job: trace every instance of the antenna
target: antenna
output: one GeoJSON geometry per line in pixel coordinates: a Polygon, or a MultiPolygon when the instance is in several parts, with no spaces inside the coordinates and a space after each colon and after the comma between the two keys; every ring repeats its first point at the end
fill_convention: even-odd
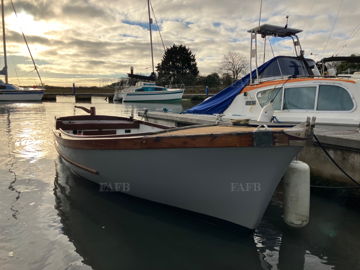
{"type": "Polygon", "coordinates": [[[286,24],[284,28],[287,29],[288,25],[288,21],[289,17],[287,14],[286,19],[286,24]]]}

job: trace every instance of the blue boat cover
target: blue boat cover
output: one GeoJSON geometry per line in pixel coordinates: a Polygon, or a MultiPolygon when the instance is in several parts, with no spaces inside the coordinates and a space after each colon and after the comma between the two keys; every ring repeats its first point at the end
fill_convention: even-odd
{"type": "MultiPolygon", "coordinates": [[[[230,86],[224,89],[217,94],[207,99],[201,103],[183,112],[183,113],[202,114],[220,114],[224,112],[230,105],[236,96],[249,84],[250,80],[250,74],[248,74],[242,78],[234,83],[230,86]]],[[[266,62],[259,67],[258,66],[259,77],[261,78],[281,76],[305,76],[309,75],[303,63],[300,59],[295,57],[281,56],[277,56],[266,62]]],[[[311,59],[306,59],[310,67],[314,69],[316,68],[315,64],[311,59]]],[[[256,76],[256,70],[253,70],[251,73],[253,80],[256,76]]]]}

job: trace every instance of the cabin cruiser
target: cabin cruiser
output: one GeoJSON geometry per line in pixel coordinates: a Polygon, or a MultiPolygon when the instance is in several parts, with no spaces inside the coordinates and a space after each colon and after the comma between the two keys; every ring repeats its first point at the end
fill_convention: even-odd
{"type": "Polygon", "coordinates": [[[130,195],[226,220],[251,229],[258,225],[280,180],[293,158],[298,154],[312,134],[312,126],[310,122],[294,126],[262,126],[236,122],[229,124],[198,125],[179,128],[172,128],[135,119],[114,116],[96,115],[94,106],[90,109],[78,107],[91,115],[66,116],[57,118],[54,133],[56,149],[65,164],[75,173],[91,181],[115,191],[124,192],[130,195]]]}
{"type": "Polygon", "coordinates": [[[135,86],[131,86],[121,89],[116,90],[114,94],[114,101],[134,102],[152,101],[155,102],[168,101],[172,101],[181,100],[185,89],[178,88],[172,89],[157,85],[153,82],[145,82],[139,81],[141,82],[137,82],[135,86]]]}
{"type": "Polygon", "coordinates": [[[184,112],[186,113],[201,114],[222,114],[228,118],[249,118],[257,121],[259,113],[264,110],[268,110],[274,121],[283,122],[302,122],[308,117],[316,117],[317,124],[343,125],[358,126],[360,122],[360,77],[327,77],[322,75],[313,60],[305,58],[297,34],[303,30],[282,27],[265,24],[250,30],[252,50],[250,68],[253,61],[257,64],[256,35],[260,35],[264,38],[271,36],[287,38],[291,38],[294,44],[296,57],[278,56],[266,62],[260,66],[256,65],[254,70],[249,74],[214,96],[206,100],[202,103],[184,112]]]}

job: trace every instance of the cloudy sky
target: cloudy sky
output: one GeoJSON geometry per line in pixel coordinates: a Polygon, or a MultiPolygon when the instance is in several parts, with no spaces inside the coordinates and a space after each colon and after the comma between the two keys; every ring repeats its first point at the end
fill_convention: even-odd
{"type": "MultiPolygon", "coordinates": [[[[5,0],[7,42],[10,79],[12,83],[23,85],[38,84],[25,44],[22,40],[21,29],[27,37],[34,57],[45,84],[68,86],[74,82],[80,85],[104,85],[125,76],[132,65],[137,73],[148,74],[151,70],[149,35],[147,27],[147,0],[13,0],[18,16],[16,17],[11,7],[11,1],[5,0]]],[[[251,1],[245,0],[152,0],[152,4],[166,47],[175,44],[183,44],[190,48],[195,55],[201,75],[217,72],[221,73],[220,64],[224,55],[230,51],[236,51],[248,57],[249,51],[249,34],[245,31],[258,25],[260,0],[251,1]]],[[[316,60],[333,55],[348,55],[352,53],[360,53],[360,0],[263,0],[262,15],[262,23],[285,25],[287,14],[289,18],[289,27],[304,29],[299,36],[306,55],[316,60]]],[[[289,40],[279,41],[271,40],[275,55],[286,54],[292,55],[293,51],[289,40]]],[[[157,30],[154,35],[155,63],[159,63],[164,50],[157,30]]],[[[272,57],[269,45],[266,58],[272,57]]]]}

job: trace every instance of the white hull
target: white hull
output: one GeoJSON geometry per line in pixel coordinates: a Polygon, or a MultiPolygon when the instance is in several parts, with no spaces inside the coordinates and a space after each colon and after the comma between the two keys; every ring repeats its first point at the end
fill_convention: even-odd
{"type": "MultiPolygon", "coordinates": [[[[286,89],[306,87],[312,87],[317,89],[312,109],[285,109],[283,103],[285,95],[284,91],[280,92],[281,102],[274,109],[274,116],[281,122],[290,122],[297,123],[305,121],[307,117],[315,117],[317,124],[334,125],[343,125],[358,126],[360,121],[360,81],[355,79],[351,80],[346,80],[342,78],[295,78],[285,82],[280,80],[270,81],[253,86],[253,90],[243,93],[238,94],[224,113],[226,117],[231,119],[242,118],[247,118],[253,120],[257,120],[262,108],[260,102],[258,93],[277,88],[282,88],[286,89]],[[319,99],[318,88],[323,85],[327,85],[339,87],[349,95],[349,99],[352,100],[353,106],[351,109],[327,110],[317,110],[317,103],[319,99]]],[[[342,103],[341,96],[334,95],[333,97],[325,100],[327,103],[331,101],[330,105],[334,106],[342,103]]]]}
{"type": "Polygon", "coordinates": [[[173,89],[175,90],[160,91],[138,92],[134,92],[116,93],[114,97],[114,100],[122,100],[125,102],[131,102],[152,101],[166,101],[177,100],[181,100],[183,95],[184,90],[182,89],[173,89]]]}
{"type": "Polygon", "coordinates": [[[253,229],[258,225],[271,199],[273,193],[288,165],[301,147],[249,147],[168,149],[154,150],[149,149],[141,150],[87,150],[70,148],[57,144],[58,151],[70,168],[77,174],[101,185],[107,185],[113,188],[121,187],[125,190],[119,190],[131,195],[157,202],[212,216],[222,219],[253,229]],[[92,169],[90,171],[81,166],[92,169]]]}
{"type": "Polygon", "coordinates": [[[14,91],[10,93],[1,93],[1,90],[0,93],[0,101],[41,101],[43,96],[43,92],[41,91],[35,91],[37,92],[29,91],[14,91]]]}

